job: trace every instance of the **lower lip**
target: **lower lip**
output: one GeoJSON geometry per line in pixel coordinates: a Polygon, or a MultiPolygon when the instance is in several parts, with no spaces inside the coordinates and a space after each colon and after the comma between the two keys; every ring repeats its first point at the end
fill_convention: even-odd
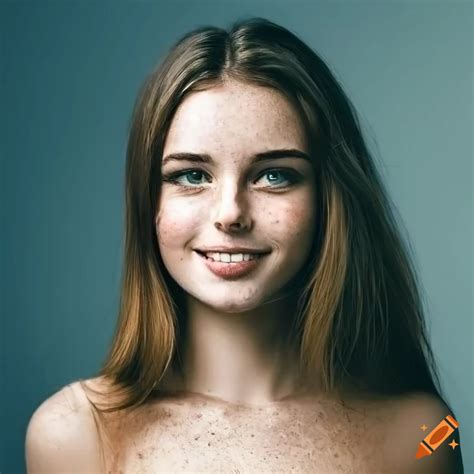
{"type": "Polygon", "coordinates": [[[199,252],[195,252],[202,260],[209,270],[216,275],[222,278],[228,279],[232,279],[244,276],[256,268],[260,264],[262,259],[266,257],[267,254],[260,254],[257,259],[238,262],[217,262],[207,258],[199,252]]]}

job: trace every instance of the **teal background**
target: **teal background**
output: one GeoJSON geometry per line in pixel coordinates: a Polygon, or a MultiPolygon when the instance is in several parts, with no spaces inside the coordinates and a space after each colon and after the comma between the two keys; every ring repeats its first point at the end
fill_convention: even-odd
{"type": "Polygon", "coordinates": [[[441,368],[442,380],[458,418],[466,472],[474,472],[473,400],[472,253],[473,3],[463,2],[290,2],[237,1],[95,2],[2,2],[1,7],[1,289],[1,433],[3,438],[0,466],[1,474],[24,472],[24,435],[31,413],[47,397],[70,381],[94,375],[105,355],[113,333],[117,311],[121,263],[124,166],[127,128],[137,91],[146,76],[180,34],[205,23],[225,27],[242,15],[264,16],[294,31],[327,61],[358,110],[370,146],[405,225],[419,267],[433,347],[441,368]]]}

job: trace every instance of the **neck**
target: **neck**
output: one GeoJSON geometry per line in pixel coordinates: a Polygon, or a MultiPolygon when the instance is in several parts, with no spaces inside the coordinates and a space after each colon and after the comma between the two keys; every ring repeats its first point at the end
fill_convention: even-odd
{"type": "Polygon", "coordinates": [[[275,301],[251,310],[237,313],[220,312],[191,297],[187,296],[187,315],[182,357],[182,375],[173,377],[173,391],[182,391],[214,397],[225,401],[260,405],[281,400],[309,390],[307,382],[303,383],[299,365],[299,350],[289,336],[295,314],[296,300],[291,296],[279,301],[275,301]]]}

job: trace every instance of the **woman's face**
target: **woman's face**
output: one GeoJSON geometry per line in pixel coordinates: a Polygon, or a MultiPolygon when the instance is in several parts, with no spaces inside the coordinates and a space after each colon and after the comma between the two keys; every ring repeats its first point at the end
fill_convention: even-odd
{"type": "Polygon", "coordinates": [[[156,230],[162,259],[170,275],[188,294],[217,310],[233,313],[253,309],[274,298],[287,282],[300,271],[308,256],[315,233],[316,218],[315,211],[315,177],[313,167],[309,160],[284,153],[278,158],[255,160],[255,155],[275,150],[296,150],[308,154],[306,139],[300,119],[288,101],[279,92],[266,88],[232,81],[206,91],[193,92],[180,105],[173,119],[164,145],[162,168],[163,181],[156,217],[156,230]],[[249,263],[211,263],[195,249],[244,247],[268,253],[249,263]],[[171,154],[207,155],[209,160],[172,159],[171,154]],[[240,275],[221,275],[216,273],[238,265],[245,267],[240,275]]]}

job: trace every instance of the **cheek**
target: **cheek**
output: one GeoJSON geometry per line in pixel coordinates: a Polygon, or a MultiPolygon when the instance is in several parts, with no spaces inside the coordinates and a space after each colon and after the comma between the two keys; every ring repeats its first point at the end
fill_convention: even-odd
{"type": "Polygon", "coordinates": [[[155,227],[156,233],[160,247],[177,248],[182,247],[182,243],[192,237],[200,221],[201,212],[195,206],[176,199],[170,200],[162,200],[155,223],[155,227]]]}
{"type": "Polygon", "coordinates": [[[272,228],[272,232],[280,232],[281,239],[287,241],[301,241],[301,239],[310,240],[313,238],[315,223],[315,207],[314,202],[310,200],[310,196],[300,196],[299,198],[284,202],[279,205],[274,207],[269,213],[269,222],[272,228]]]}

